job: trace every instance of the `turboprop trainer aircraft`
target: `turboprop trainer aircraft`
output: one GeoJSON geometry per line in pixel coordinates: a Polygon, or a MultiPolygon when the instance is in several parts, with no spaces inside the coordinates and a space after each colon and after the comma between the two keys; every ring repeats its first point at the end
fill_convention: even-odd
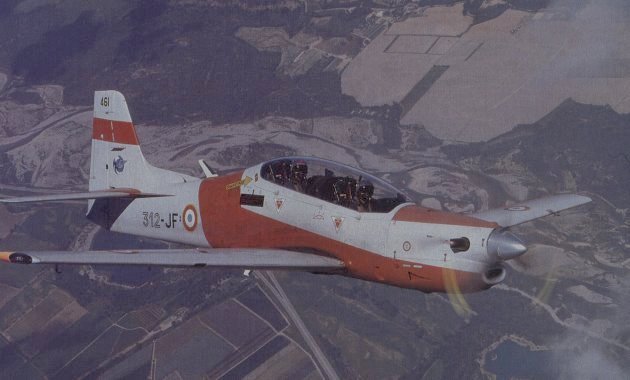
{"type": "Polygon", "coordinates": [[[367,173],[333,161],[309,157],[288,157],[271,160],[227,175],[216,175],[200,160],[206,178],[202,179],[154,167],[145,160],[123,95],[115,91],[99,91],[95,93],[89,192],[1,199],[6,203],[88,200],[87,219],[109,230],[196,246],[191,249],[63,252],[55,251],[21,251],[0,253],[1,260],[17,264],[118,264],[296,270],[341,275],[429,292],[459,291],[470,292],[486,289],[502,281],[505,276],[504,262],[526,253],[525,245],[507,229],[512,226],[590,202],[588,197],[570,194],[556,195],[508,207],[467,215],[439,211],[418,206],[393,186],[367,173]]]}

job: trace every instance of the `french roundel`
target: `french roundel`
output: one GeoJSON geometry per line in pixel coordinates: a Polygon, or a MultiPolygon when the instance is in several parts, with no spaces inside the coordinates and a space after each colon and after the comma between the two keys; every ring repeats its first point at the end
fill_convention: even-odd
{"type": "Polygon", "coordinates": [[[184,210],[183,213],[183,223],[184,227],[187,231],[192,232],[196,229],[197,223],[197,212],[194,206],[192,205],[187,205],[184,210]]]}
{"type": "Polygon", "coordinates": [[[511,207],[505,208],[505,210],[512,211],[528,211],[530,208],[527,206],[513,206],[511,207]]]}

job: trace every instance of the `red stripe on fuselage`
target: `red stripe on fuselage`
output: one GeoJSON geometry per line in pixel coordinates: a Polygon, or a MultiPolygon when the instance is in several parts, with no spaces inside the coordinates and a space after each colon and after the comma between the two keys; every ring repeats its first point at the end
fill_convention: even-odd
{"type": "Polygon", "coordinates": [[[138,140],[133,123],[129,122],[106,120],[107,119],[93,118],[93,133],[92,137],[93,139],[117,143],[133,145],[139,145],[138,140]]]}
{"type": "MultiPolygon", "coordinates": [[[[240,206],[240,187],[226,190],[226,186],[237,182],[241,179],[243,172],[233,174],[204,180],[200,187],[199,200],[203,232],[211,246],[219,248],[234,248],[238,247],[261,248],[306,249],[326,253],[343,261],[346,265],[347,275],[371,281],[380,282],[401,287],[419,289],[423,291],[446,291],[445,269],[435,266],[422,265],[422,268],[414,268],[412,263],[385,257],[372,252],[355,247],[251,212],[240,206]]],[[[479,274],[461,271],[447,270],[453,272],[462,291],[478,291],[488,287],[483,283],[479,274]]],[[[266,203],[273,200],[265,198],[266,203]]]]}

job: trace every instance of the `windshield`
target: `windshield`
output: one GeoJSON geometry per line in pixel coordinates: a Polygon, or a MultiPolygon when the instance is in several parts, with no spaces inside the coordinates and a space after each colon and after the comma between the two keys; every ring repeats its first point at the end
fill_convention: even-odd
{"type": "Polygon", "coordinates": [[[387,213],[400,204],[410,202],[401,192],[386,182],[365,172],[340,163],[322,159],[303,157],[287,157],[270,161],[262,165],[260,174],[262,178],[288,188],[320,199],[335,204],[362,212],[368,212],[387,213]]]}

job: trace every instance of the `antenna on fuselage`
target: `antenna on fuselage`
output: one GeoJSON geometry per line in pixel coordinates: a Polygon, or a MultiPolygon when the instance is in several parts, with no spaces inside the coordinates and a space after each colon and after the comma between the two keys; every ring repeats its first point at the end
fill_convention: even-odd
{"type": "Polygon", "coordinates": [[[215,177],[218,175],[212,171],[207,163],[202,159],[201,158],[198,162],[206,178],[210,178],[215,177]]]}

